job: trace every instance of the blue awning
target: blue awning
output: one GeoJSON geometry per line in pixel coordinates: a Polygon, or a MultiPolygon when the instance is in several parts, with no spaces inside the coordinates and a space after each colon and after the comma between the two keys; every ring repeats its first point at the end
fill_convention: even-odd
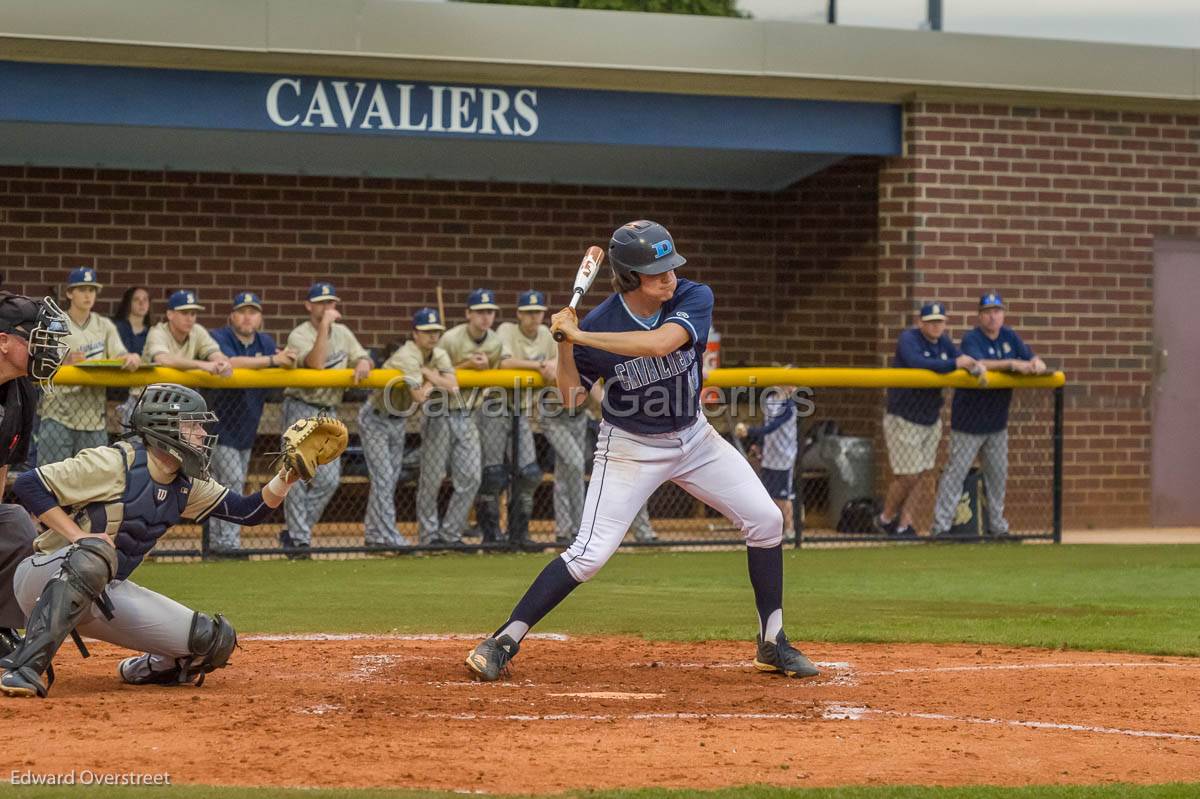
{"type": "Polygon", "coordinates": [[[901,146],[901,111],[895,104],[691,95],[534,87],[467,85],[289,75],[0,62],[0,162],[45,165],[324,174],[762,190],[779,189],[848,155],[897,155],[901,146]]]}

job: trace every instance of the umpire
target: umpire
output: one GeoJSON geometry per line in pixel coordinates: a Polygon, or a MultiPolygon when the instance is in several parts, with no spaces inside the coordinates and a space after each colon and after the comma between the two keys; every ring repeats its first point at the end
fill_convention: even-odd
{"type": "MultiPolygon", "coordinates": [[[[0,487],[5,485],[10,464],[23,462],[27,457],[36,404],[33,382],[47,388],[69,350],[65,340],[69,332],[66,316],[50,298],[40,301],[0,290],[0,487]]],[[[32,544],[37,534],[30,515],[20,506],[0,503],[0,586],[11,586],[15,569],[20,562],[32,553],[32,544]]],[[[15,630],[25,625],[25,616],[15,601],[11,590],[0,590],[0,658],[8,654],[21,642],[15,630]]]]}

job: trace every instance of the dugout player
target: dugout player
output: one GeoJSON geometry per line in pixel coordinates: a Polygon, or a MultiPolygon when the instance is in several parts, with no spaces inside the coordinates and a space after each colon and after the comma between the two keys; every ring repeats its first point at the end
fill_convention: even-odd
{"type": "MultiPolygon", "coordinates": [[[[10,465],[23,463],[27,458],[36,402],[33,382],[47,388],[67,354],[69,329],[66,316],[50,298],[40,301],[0,290],[0,492],[4,490],[10,465]]],[[[25,614],[11,593],[13,574],[19,563],[31,553],[36,530],[27,511],[18,505],[0,504],[0,657],[7,656],[21,641],[16,629],[25,626],[25,614]]]]}
{"type": "MultiPolygon", "coordinates": [[[[887,406],[883,426],[893,478],[886,495],[883,510],[874,520],[876,529],[889,536],[907,538],[916,537],[913,519],[913,508],[918,493],[916,489],[923,475],[933,469],[942,427],[940,412],[944,401],[941,388],[890,388],[886,390],[887,406]]],[[[893,368],[927,369],[939,374],[948,374],[959,368],[970,370],[982,378],[987,375],[971,356],[961,353],[946,332],[945,305],[936,301],[922,305],[917,325],[903,331],[899,336],[892,364],[893,368]]]]}
{"type": "Polygon", "coordinates": [[[20,504],[47,528],[34,542],[35,553],[19,563],[10,589],[28,616],[25,641],[0,661],[0,692],[13,697],[45,697],[50,687],[42,678],[58,648],[72,631],[144,653],[119,662],[118,676],[131,685],[202,683],[205,674],[224,666],[236,645],[236,632],[225,618],[196,612],[171,599],[134,583],[129,577],[168,529],[184,518],[199,522],[211,516],[244,525],[256,525],[281,503],[298,476],[279,472],[262,490],[247,497],[228,490],[206,476],[214,437],[205,427],[216,420],[198,391],[175,384],[153,384],[145,389],[131,413],[132,440],[86,450],[72,458],[25,472],[13,486],[20,504]]]}
{"type": "MultiPolygon", "coordinates": [[[[106,388],[97,386],[61,386],[43,396],[38,408],[37,458],[39,464],[53,463],[71,457],[84,448],[107,445],[106,412],[106,388]]],[[[66,340],[70,349],[63,364],[70,365],[93,359],[120,359],[124,370],[135,370],[141,363],[141,354],[128,352],[112,320],[92,312],[101,285],[95,270],[89,267],[80,267],[69,272],[65,294],[68,302],[67,316],[70,333],[66,340]]]]}
{"type": "MultiPolygon", "coordinates": [[[[365,542],[367,546],[388,547],[410,546],[411,542],[396,530],[395,490],[401,471],[406,442],[407,424],[414,406],[398,407],[392,400],[394,394],[385,389],[374,392],[360,410],[358,420],[364,455],[370,478],[368,505],[365,523],[365,542]]],[[[398,370],[409,389],[412,405],[421,405],[435,387],[452,391],[458,386],[447,354],[436,345],[445,329],[437,310],[422,307],[413,315],[412,336],[386,360],[381,368],[398,370]]],[[[474,491],[467,496],[458,499],[465,520],[474,491]]],[[[436,488],[433,498],[433,530],[437,529],[436,488]]],[[[418,520],[422,509],[418,501],[418,520]]]]}
{"type": "MultiPolygon", "coordinates": [[[[225,487],[241,492],[244,488],[252,450],[262,416],[267,389],[219,389],[209,395],[213,411],[217,418],[213,431],[217,436],[211,467],[211,478],[225,487]]],[[[273,337],[261,330],[263,323],[262,304],[258,295],[248,290],[234,294],[227,325],[213,331],[211,335],[234,369],[294,368],[297,354],[289,349],[279,349],[273,337]]],[[[218,556],[236,556],[241,545],[239,525],[213,518],[208,524],[209,553],[218,556]]]]}
{"type": "Polygon", "coordinates": [[[419,543],[425,545],[460,544],[480,481],[480,450],[479,431],[460,392],[452,359],[440,345],[445,329],[438,312],[430,308],[422,308],[413,316],[414,338],[404,346],[414,345],[417,351],[401,349],[398,367],[415,382],[419,374],[422,381],[421,393],[414,390],[414,400],[423,403],[419,476],[416,503],[419,543]],[[453,493],[440,520],[438,514],[438,496],[448,467],[451,475],[453,493]]]}
{"type": "MultiPolygon", "coordinates": [[[[555,452],[554,498],[556,538],[576,531],[583,500],[583,450],[574,443],[586,435],[586,414],[559,405],[549,411],[541,406],[540,424],[542,432],[555,452]]],[[[518,323],[504,322],[497,329],[504,353],[499,367],[505,369],[525,369],[538,371],[548,387],[554,382],[557,362],[557,347],[549,328],[542,323],[547,309],[545,294],[534,289],[519,294],[517,300],[518,323]]],[[[511,544],[520,544],[528,539],[534,492],[541,481],[542,471],[537,459],[532,429],[533,392],[520,391],[520,412],[516,419],[518,426],[518,445],[522,463],[509,505],[508,535],[511,544]]]]}
{"type": "MultiPolygon", "coordinates": [[[[353,368],[353,382],[360,382],[368,376],[373,365],[369,355],[348,327],[340,322],[342,316],[338,308],[340,300],[333,285],[327,282],[317,282],[311,286],[304,306],[310,318],[294,329],[287,338],[287,349],[297,353],[297,365],[311,369],[330,369],[353,368]]],[[[310,546],[313,527],[317,524],[340,482],[342,461],[338,458],[319,467],[313,480],[298,486],[285,503],[286,530],[280,533],[280,543],[284,548],[305,550],[310,546]]],[[[318,416],[336,417],[345,392],[343,388],[291,388],[284,391],[283,418],[284,430],[300,419],[318,416]]]]}
{"type": "MultiPolygon", "coordinates": [[[[471,410],[479,432],[481,473],[476,513],[479,530],[485,543],[501,541],[499,495],[508,485],[508,470],[504,464],[506,451],[510,442],[512,419],[508,412],[491,398],[504,395],[500,389],[490,387],[484,391],[475,390],[463,398],[471,410]]],[[[480,288],[470,292],[467,298],[466,321],[448,330],[441,339],[440,346],[449,356],[456,369],[486,370],[499,368],[504,355],[500,336],[492,329],[498,308],[493,290],[480,288]]]]}
{"type": "Polygon", "coordinates": [[[675,276],[675,270],[685,264],[665,227],[642,219],[616,229],[608,247],[615,291],[579,323],[571,308],[554,314],[552,328],[567,336],[559,345],[557,384],[567,404],[579,405],[597,379],[606,382],[603,418],[581,529],[570,547],[542,570],[504,624],[467,655],[466,666],[482,680],[496,680],[506,669],[526,632],[583,582],[593,577],[617,549],[636,513],[659,485],[670,480],[739,524],[746,539],[750,577],[758,614],[756,669],[802,678],[819,674],[812,662],[790,644],[783,629],[782,517],[748,462],[714,430],[700,410],[701,368],[714,302],[710,287],[675,276]]]}
{"type": "MultiPolygon", "coordinates": [[[[933,537],[949,536],[965,478],[977,455],[981,464],[987,499],[988,521],[986,530],[989,536],[1002,537],[1009,535],[1009,525],[1004,515],[1008,462],[1008,416],[1013,389],[960,389],[955,390],[952,402],[949,456],[940,481],[931,531],[933,537]]],[[[989,292],[979,298],[978,325],[962,336],[961,352],[976,359],[985,369],[1021,374],[1045,374],[1047,367],[1013,329],[1005,325],[1005,308],[1003,300],[997,292],[989,292]]]]}

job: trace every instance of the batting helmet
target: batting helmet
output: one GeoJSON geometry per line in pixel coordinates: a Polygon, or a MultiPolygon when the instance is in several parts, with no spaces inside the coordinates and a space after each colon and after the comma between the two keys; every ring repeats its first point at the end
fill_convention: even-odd
{"type": "Polygon", "coordinates": [[[623,225],[614,232],[609,244],[608,257],[616,274],[626,276],[633,272],[649,275],[661,274],[685,264],[686,260],[675,251],[673,239],[665,227],[653,221],[639,220],[623,225]]]}
{"type": "Polygon", "coordinates": [[[162,383],[148,386],[135,405],[131,414],[129,426],[146,444],[159,447],[180,462],[183,473],[194,479],[207,478],[212,449],[218,436],[207,431],[203,426],[217,421],[217,416],[208,410],[206,402],[200,394],[191,388],[176,384],[162,383]]]}

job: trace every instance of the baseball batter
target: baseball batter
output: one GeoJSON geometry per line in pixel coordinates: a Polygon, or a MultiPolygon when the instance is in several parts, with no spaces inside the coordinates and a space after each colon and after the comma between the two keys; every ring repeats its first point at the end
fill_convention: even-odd
{"type": "Polygon", "coordinates": [[[790,644],[783,628],[782,516],[747,461],[714,430],[700,411],[701,364],[713,309],[713,293],[708,286],[676,277],[675,270],[685,264],[665,227],[644,219],[620,227],[612,236],[607,254],[614,272],[614,292],[579,324],[571,308],[555,313],[551,329],[566,335],[558,347],[557,383],[565,404],[580,405],[596,380],[604,379],[606,389],[601,428],[580,531],[571,546],[543,569],[503,625],[468,654],[466,666],[482,680],[495,681],[507,668],[526,633],[580,584],[595,575],[616,550],[635,515],[658,486],[670,480],[736,522],[746,538],[750,579],[755,595],[759,621],[756,669],[803,678],[819,674],[812,662],[790,644]]]}
{"type": "Polygon", "coordinates": [[[198,392],[176,384],[149,385],[134,407],[130,422],[138,440],[84,450],[74,457],[23,473],[13,487],[21,505],[47,528],[34,543],[34,553],[18,565],[10,589],[28,617],[24,642],[0,661],[0,692],[15,697],[45,697],[51,685],[42,680],[57,649],[72,631],[144,653],[121,661],[117,672],[124,682],[135,685],[202,682],[205,674],[225,665],[236,644],[236,632],[225,618],[197,612],[128,579],[161,536],[182,518],[202,521],[211,516],[244,525],[256,525],[282,503],[297,475],[282,470],[262,490],[247,497],[228,490],[206,476],[214,437],[204,427],[216,420],[198,392]]]}

